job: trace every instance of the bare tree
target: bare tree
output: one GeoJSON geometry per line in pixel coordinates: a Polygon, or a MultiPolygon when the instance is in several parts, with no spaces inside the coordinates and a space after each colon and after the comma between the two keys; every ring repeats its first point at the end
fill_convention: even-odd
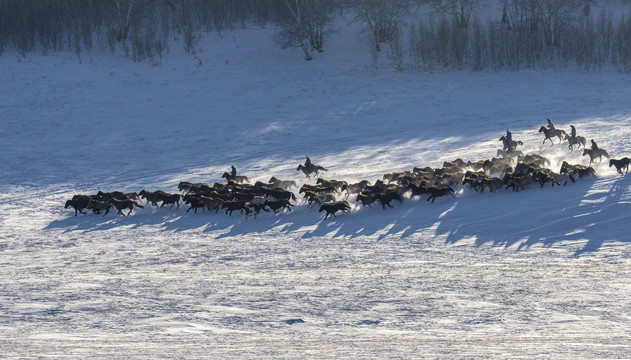
{"type": "Polygon", "coordinates": [[[366,25],[371,38],[371,43],[375,44],[375,51],[380,52],[380,44],[384,42],[390,41],[395,34],[404,17],[410,12],[410,0],[350,0],[350,5],[355,14],[354,20],[362,23],[366,25]]]}
{"type": "Polygon", "coordinates": [[[431,3],[436,13],[443,14],[447,14],[452,16],[456,25],[463,28],[468,26],[471,17],[480,0],[431,0],[431,3]]]}
{"type": "Polygon", "coordinates": [[[584,0],[566,0],[562,1],[548,0],[532,0],[535,10],[536,20],[542,27],[547,45],[559,46],[559,35],[575,18],[578,13],[584,6],[584,0]]]}
{"type": "Polygon", "coordinates": [[[128,36],[130,26],[135,19],[135,14],[136,10],[140,3],[140,0],[114,0],[114,8],[116,15],[118,23],[118,28],[117,41],[125,41],[128,36]]]}
{"type": "Polygon", "coordinates": [[[324,39],[332,32],[331,21],[332,19],[331,14],[334,7],[332,0],[284,0],[278,5],[277,12],[276,22],[279,27],[274,36],[275,42],[283,48],[292,47],[300,47],[303,51],[305,56],[305,60],[312,60],[311,51],[315,50],[322,53],[324,39]]]}

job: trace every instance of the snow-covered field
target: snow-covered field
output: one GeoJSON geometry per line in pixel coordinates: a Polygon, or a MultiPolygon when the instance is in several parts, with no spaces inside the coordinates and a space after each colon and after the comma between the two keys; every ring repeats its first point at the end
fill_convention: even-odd
{"type": "Polygon", "coordinates": [[[539,71],[422,73],[389,71],[385,55],[376,71],[366,48],[352,33],[335,36],[326,51],[310,62],[302,61],[299,50],[281,50],[272,44],[269,29],[251,29],[207,35],[204,52],[195,58],[175,51],[156,68],[108,54],[83,54],[80,62],[70,54],[18,56],[5,51],[0,62],[0,358],[440,358],[631,358],[631,240],[630,231],[631,175],[620,176],[604,162],[595,166],[599,176],[561,187],[479,194],[460,187],[456,198],[438,198],[433,205],[422,199],[409,199],[391,209],[355,207],[350,214],[323,220],[323,214],[299,203],[290,214],[261,213],[258,219],[153,207],[135,210],[131,216],[75,215],[62,204],[74,194],[104,191],[176,190],[178,181],[215,183],[231,165],[252,179],[266,181],[272,176],[312,183],[294,169],[306,156],[329,169],[326,178],[351,181],[379,179],[384,173],[426,166],[440,167],[443,161],[458,158],[474,161],[493,157],[507,127],[525,144],[521,150],[550,157],[557,172],[562,161],[587,164],[589,159],[563,145],[542,144],[543,136],[536,131],[549,117],[566,132],[573,123],[579,134],[595,140],[615,158],[631,155],[631,88],[629,75],[606,70],[601,73],[539,71]]]}

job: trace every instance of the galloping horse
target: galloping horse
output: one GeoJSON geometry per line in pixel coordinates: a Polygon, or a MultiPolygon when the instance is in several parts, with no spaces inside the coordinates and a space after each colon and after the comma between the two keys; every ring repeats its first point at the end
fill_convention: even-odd
{"type": "Polygon", "coordinates": [[[606,150],[602,149],[597,149],[599,150],[595,151],[592,149],[584,149],[583,154],[583,156],[588,155],[590,156],[590,161],[589,165],[591,165],[594,160],[594,159],[598,158],[600,163],[601,159],[602,161],[602,156],[604,156],[609,159],[610,159],[610,157],[606,150]]]}
{"type": "Polygon", "coordinates": [[[569,148],[572,152],[575,144],[576,146],[577,144],[577,149],[580,148],[581,144],[583,145],[583,148],[585,148],[586,141],[585,137],[581,136],[576,136],[573,138],[569,135],[565,134],[565,140],[568,140],[569,144],[569,148]]]}
{"type": "Polygon", "coordinates": [[[297,167],[296,171],[302,171],[306,176],[306,177],[310,178],[310,174],[315,173],[316,176],[320,170],[324,171],[328,171],[327,169],[321,166],[312,164],[306,165],[301,164],[297,167]]]}
{"type": "Polygon", "coordinates": [[[565,131],[560,129],[556,129],[552,131],[544,126],[541,126],[538,132],[543,133],[544,133],[545,137],[543,141],[545,144],[545,140],[549,139],[553,145],[553,141],[552,138],[556,136],[556,137],[560,138],[559,139],[561,143],[563,140],[562,135],[566,135],[565,131]]]}
{"type": "Polygon", "coordinates": [[[631,163],[631,159],[627,157],[623,157],[622,159],[610,159],[609,163],[609,167],[614,166],[616,167],[618,173],[623,174],[622,170],[625,169],[625,174],[628,173],[629,166],[631,163]]]}
{"type": "MultiPolygon", "coordinates": [[[[503,136],[499,138],[500,139],[498,140],[503,142],[503,150],[507,151],[508,149],[509,151],[509,144],[508,140],[504,134],[503,136]]],[[[510,150],[515,150],[518,144],[519,145],[523,145],[523,143],[522,141],[518,141],[514,140],[510,143],[512,144],[512,149],[510,150]]]]}
{"type": "Polygon", "coordinates": [[[221,178],[225,178],[227,180],[234,180],[236,183],[241,184],[249,183],[250,181],[248,177],[246,176],[238,176],[238,175],[233,177],[230,173],[226,172],[225,171],[221,178]]]}

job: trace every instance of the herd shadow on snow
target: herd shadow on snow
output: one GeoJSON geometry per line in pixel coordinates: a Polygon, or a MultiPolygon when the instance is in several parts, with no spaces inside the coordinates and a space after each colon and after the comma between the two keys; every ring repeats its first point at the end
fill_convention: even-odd
{"type": "Polygon", "coordinates": [[[396,239],[420,241],[428,237],[443,236],[448,244],[473,241],[476,246],[490,245],[526,249],[534,245],[550,246],[560,241],[584,244],[574,255],[597,251],[607,241],[628,241],[628,229],[624,223],[631,198],[631,182],[625,177],[605,177],[581,180],[567,186],[539,188],[535,186],[519,192],[505,191],[480,194],[466,188],[459,191],[457,197],[438,198],[435,203],[426,202],[425,198],[407,199],[401,204],[394,202],[394,208],[381,209],[379,204],[364,208],[357,202],[350,214],[341,214],[324,220],[324,213],[300,203],[292,211],[278,214],[262,212],[256,220],[236,213],[228,217],[224,212],[186,212],[186,205],[176,209],[147,208],[135,210],[132,216],[125,217],[111,213],[105,216],[91,214],[56,220],[47,225],[45,229],[62,229],[66,232],[83,231],[88,232],[101,231],[122,227],[134,228],[157,227],[165,231],[197,231],[215,238],[236,237],[248,234],[265,233],[270,231],[283,234],[296,234],[304,239],[323,237],[334,238],[352,238],[363,237],[378,241],[396,239]]]}

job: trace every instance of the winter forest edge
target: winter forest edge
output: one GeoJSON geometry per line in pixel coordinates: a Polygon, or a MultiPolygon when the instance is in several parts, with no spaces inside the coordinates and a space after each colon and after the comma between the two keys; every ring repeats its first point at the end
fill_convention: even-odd
{"type": "Polygon", "coordinates": [[[604,66],[613,65],[620,72],[631,71],[631,11],[626,0],[617,2],[588,0],[395,0],[391,1],[359,0],[334,1],[330,0],[209,0],[121,0],[99,1],[46,0],[24,2],[0,0],[0,54],[13,49],[23,56],[30,52],[74,52],[79,60],[90,51],[110,51],[138,62],[149,62],[157,66],[175,47],[182,47],[193,56],[204,48],[200,39],[207,31],[220,33],[228,29],[268,26],[274,27],[274,39],[277,47],[299,47],[307,60],[311,60],[319,52],[326,51],[328,39],[335,36],[340,23],[356,23],[375,66],[387,66],[400,71],[491,70],[550,69],[579,68],[588,71],[600,71],[604,66]]]}

